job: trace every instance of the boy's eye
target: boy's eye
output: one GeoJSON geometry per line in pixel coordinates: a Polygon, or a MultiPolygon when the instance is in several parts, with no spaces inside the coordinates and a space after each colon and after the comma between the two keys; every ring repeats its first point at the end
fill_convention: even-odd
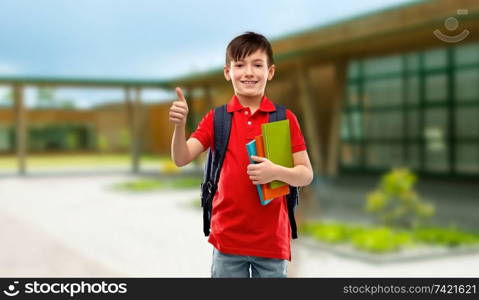
{"type": "Polygon", "coordinates": [[[254,66],[258,67],[262,67],[262,65],[261,64],[257,64],[254,66]]]}

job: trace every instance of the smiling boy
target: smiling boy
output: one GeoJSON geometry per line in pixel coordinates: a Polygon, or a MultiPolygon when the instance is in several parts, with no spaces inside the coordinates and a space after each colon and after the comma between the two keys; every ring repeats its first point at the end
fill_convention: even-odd
{"type": "MultiPolygon", "coordinates": [[[[285,196],[276,198],[265,206],[261,206],[257,198],[256,184],[264,184],[276,180],[285,182],[292,186],[305,186],[310,184],[313,178],[313,172],[302,133],[296,117],[290,110],[286,110],[286,118],[290,121],[291,139],[294,167],[289,168],[274,164],[266,158],[253,156],[252,159],[258,164],[250,164],[245,144],[261,134],[261,124],[268,122],[268,114],[276,109],[273,103],[264,95],[267,82],[273,79],[275,69],[271,44],[265,37],[256,33],[248,32],[233,39],[227,47],[224,74],[226,80],[232,82],[234,94],[227,105],[227,112],[232,114],[231,132],[218,184],[218,189],[213,201],[211,221],[211,231],[208,241],[214,246],[211,273],[211,277],[287,277],[287,267],[291,257],[290,243],[291,233],[285,196]]],[[[178,167],[187,165],[201,153],[214,145],[214,108],[200,122],[195,132],[185,142],[185,127],[188,110],[188,106],[181,89],[176,88],[178,100],[173,102],[169,114],[170,121],[175,124],[171,148],[172,159],[178,167]]]]}

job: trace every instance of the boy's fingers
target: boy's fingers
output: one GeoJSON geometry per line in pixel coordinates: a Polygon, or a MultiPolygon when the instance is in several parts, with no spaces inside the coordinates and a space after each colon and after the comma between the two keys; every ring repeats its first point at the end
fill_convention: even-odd
{"type": "Polygon", "coordinates": [[[174,113],[174,112],[170,114],[171,117],[178,118],[183,118],[184,116],[183,114],[179,113],[174,113]]]}
{"type": "Polygon", "coordinates": [[[175,118],[170,118],[169,120],[174,123],[180,123],[183,121],[181,119],[175,118]]]}
{"type": "Polygon", "coordinates": [[[262,162],[268,159],[265,158],[256,156],[252,155],[254,156],[251,156],[251,159],[256,162],[262,162]]]}
{"type": "Polygon", "coordinates": [[[182,101],[186,102],[186,100],[182,91],[181,88],[177,87],[176,89],[176,93],[179,100],[182,101]]]}
{"type": "Polygon", "coordinates": [[[172,105],[177,106],[186,107],[184,108],[188,107],[188,103],[187,105],[186,100],[177,100],[173,101],[172,105]]]}
{"type": "Polygon", "coordinates": [[[182,100],[175,100],[172,104],[172,106],[177,107],[181,107],[186,109],[188,107],[187,103],[182,100]]]}
{"type": "Polygon", "coordinates": [[[175,106],[170,109],[171,112],[185,113],[188,111],[185,108],[181,107],[179,107],[175,106]]]}

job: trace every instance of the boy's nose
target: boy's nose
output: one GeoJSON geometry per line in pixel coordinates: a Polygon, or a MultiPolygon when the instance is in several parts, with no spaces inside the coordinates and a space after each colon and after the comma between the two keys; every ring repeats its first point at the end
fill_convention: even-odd
{"type": "Polygon", "coordinates": [[[244,71],[246,71],[246,75],[252,75],[252,67],[250,66],[246,66],[246,70],[244,71]]]}

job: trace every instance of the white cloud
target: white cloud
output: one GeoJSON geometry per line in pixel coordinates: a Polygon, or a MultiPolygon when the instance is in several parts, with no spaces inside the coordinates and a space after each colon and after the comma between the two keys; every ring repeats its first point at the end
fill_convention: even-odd
{"type": "Polygon", "coordinates": [[[19,66],[8,62],[0,61],[0,76],[5,75],[17,75],[21,73],[22,71],[20,67],[19,66]]]}

